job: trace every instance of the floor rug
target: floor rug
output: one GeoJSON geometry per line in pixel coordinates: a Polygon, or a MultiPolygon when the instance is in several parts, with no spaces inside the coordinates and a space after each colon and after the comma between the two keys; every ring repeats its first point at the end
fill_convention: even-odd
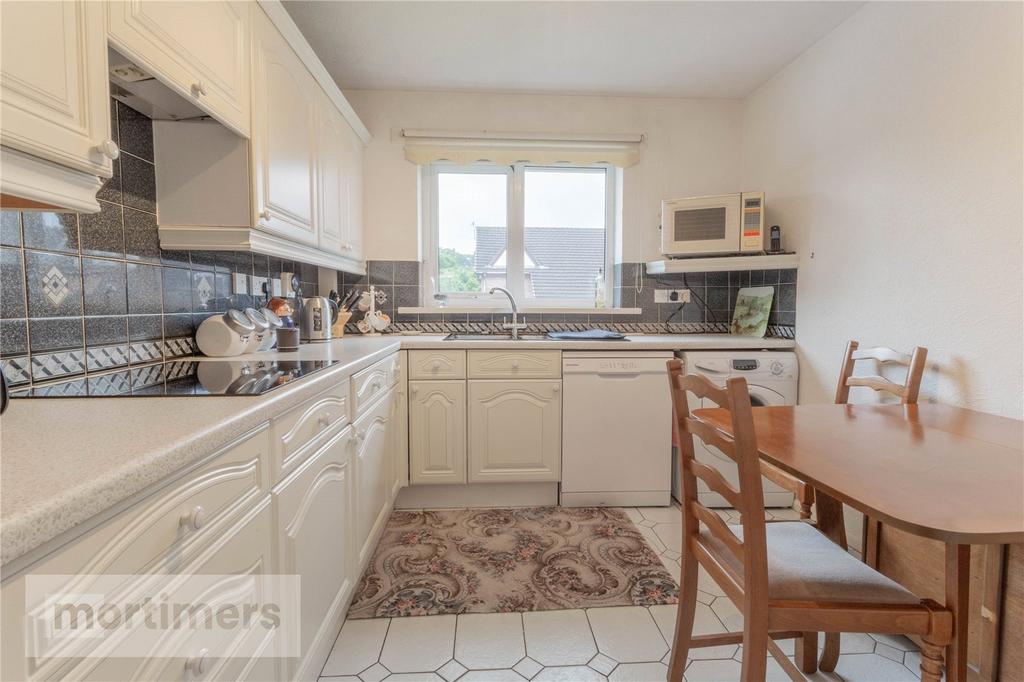
{"type": "Polygon", "coordinates": [[[677,601],[678,585],[625,513],[615,508],[538,507],[509,509],[473,509],[426,511],[394,511],[356,592],[348,614],[349,619],[447,614],[534,611],[614,606],[670,604],[677,601]]]}

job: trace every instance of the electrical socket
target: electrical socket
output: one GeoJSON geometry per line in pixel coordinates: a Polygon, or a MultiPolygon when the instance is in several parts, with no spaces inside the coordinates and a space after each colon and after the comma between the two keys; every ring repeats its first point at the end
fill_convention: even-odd
{"type": "Polygon", "coordinates": [[[654,299],[655,303],[677,303],[681,304],[690,302],[690,289],[656,289],[654,292],[654,299]]]}

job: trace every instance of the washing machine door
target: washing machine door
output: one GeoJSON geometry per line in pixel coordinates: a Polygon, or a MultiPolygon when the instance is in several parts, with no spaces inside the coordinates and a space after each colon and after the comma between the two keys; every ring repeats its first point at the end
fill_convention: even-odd
{"type": "Polygon", "coordinates": [[[748,390],[750,397],[752,407],[775,406],[785,405],[785,399],[783,395],[772,389],[757,385],[748,385],[748,390]]]}

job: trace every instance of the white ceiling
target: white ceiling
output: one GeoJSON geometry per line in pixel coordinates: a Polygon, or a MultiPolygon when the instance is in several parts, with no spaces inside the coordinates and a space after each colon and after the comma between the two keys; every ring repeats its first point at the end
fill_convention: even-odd
{"type": "Polygon", "coordinates": [[[745,97],[860,7],[862,2],[406,2],[286,0],[285,6],[341,89],[397,89],[707,97],[745,97]]]}

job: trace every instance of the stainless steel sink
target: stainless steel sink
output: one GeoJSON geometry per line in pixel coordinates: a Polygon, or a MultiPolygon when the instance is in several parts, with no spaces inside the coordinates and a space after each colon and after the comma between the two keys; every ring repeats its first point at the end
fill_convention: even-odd
{"type": "Polygon", "coordinates": [[[547,335],[527,334],[520,334],[518,339],[513,339],[511,334],[493,333],[495,334],[479,333],[452,333],[442,339],[446,341],[503,341],[505,342],[518,340],[521,341],[535,341],[548,340],[547,335]]]}

